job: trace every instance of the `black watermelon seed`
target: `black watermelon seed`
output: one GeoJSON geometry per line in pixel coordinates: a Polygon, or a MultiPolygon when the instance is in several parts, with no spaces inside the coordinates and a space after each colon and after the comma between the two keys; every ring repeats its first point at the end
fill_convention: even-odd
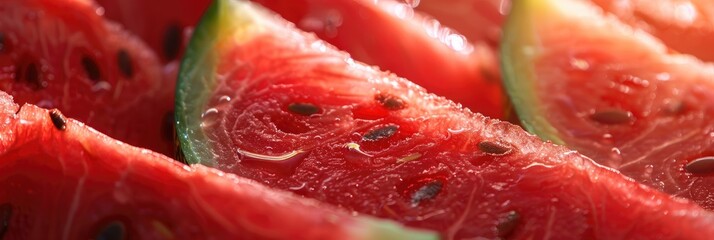
{"type": "Polygon", "coordinates": [[[598,122],[602,124],[612,125],[628,123],[633,119],[633,115],[631,112],[625,111],[618,109],[610,109],[606,110],[600,111],[593,113],[590,117],[591,119],[598,122]]]}
{"type": "Polygon", "coordinates": [[[497,142],[485,141],[481,141],[483,142],[478,143],[478,148],[483,152],[490,155],[505,155],[511,152],[511,148],[503,144],[497,142]]]}
{"type": "Polygon", "coordinates": [[[669,114],[670,115],[674,115],[679,114],[685,111],[686,107],[686,104],[682,101],[672,101],[674,102],[669,102],[665,104],[664,109],[665,113],[669,114]]]}
{"type": "Polygon", "coordinates": [[[166,113],[163,117],[162,122],[162,130],[161,128],[163,139],[169,141],[174,140],[174,137],[175,128],[174,121],[174,113],[175,112],[171,111],[166,113]]]}
{"type": "Polygon", "coordinates": [[[690,162],[685,166],[685,170],[690,173],[697,174],[709,174],[714,173],[714,156],[706,156],[708,157],[704,157],[698,158],[690,162]]]}
{"type": "Polygon", "coordinates": [[[117,56],[117,63],[120,71],[125,78],[132,78],[134,74],[134,71],[132,62],[131,58],[129,54],[126,50],[122,49],[118,51],[117,56]]]}
{"type": "Polygon", "coordinates": [[[411,195],[411,202],[412,206],[417,206],[421,202],[425,200],[427,200],[435,198],[441,191],[443,186],[443,182],[436,180],[438,181],[432,181],[421,187],[411,195]]]}
{"type": "Polygon", "coordinates": [[[507,213],[506,212],[506,216],[499,220],[497,227],[496,225],[497,231],[497,233],[500,238],[506,238],[513,233],[518,224],[520,219],[520,215],[515,211],[511,211],[507,213]]]}
{"type": "Polygon", "coordinates": [[[316,105],[308,103],[292,103],[286,108],[291,112],[299,115],[308,116],[319,113],[321,111],[320,110],[316,105]]]}
{"type": "Polygon", "coordinates": [[[5,203],[1,205],[0,206],[0,239],[3,239],[4,236],[8,230],[12,218],[12,214],[13,210],[11,203],[5,203]]]}
{"type": "Polygon", "coordinates": [[[88,78],[93,81],[99,81],[101,77],[101,75],[99,67],[95,60],[94,60],[90,57],[86,55],[82,57],[81,62],[82,65],[88,78]]]}
{"type": "Polygon", "coordinates": [[[398,130],[399,126],[397,125],[386,125],[388,126],[383,126],[376,129],[372,130],[363,136],[363,140],[368,141],[377,141],[386,138],[388,138],[395,134],[398,130]]]}
{"type": "Polygon", "coordinates": [[[390,95],[380,94],[378,94],[375,98],[383,107],[389,110],[398,110],[402,109],[406,107],[406,103],[401,99],[390,95]]]}
{"type": "Polygon", "coordinates": [[[66,119],[59,110],[55,109],[53,109],[49,111],[49,115],[52,122],[55,127],[59,130],[65,130],[66,128],[66,124],[67,120],[66,119]]]}
{"type": "Polygon", "coordinates": [[[164,56],[166,60],[172,60],[177,58],[182,44],[182,39],[181,35],[182,29],[178,24],[170,24],[167,28],[164,34],[163,45],[163,50],[164,56]]]}
{"type": "Polygon", "coordinates": [[[3,53],[5,50],[5,45],[6,45],[5,41],[5,37],[3,32],[0,32],[0,53],[3,53]]]}
{"type": "Polygon", "coordinates": [[[126,229],[124,225],[121,221],[113,221],[111,222],[110,222],[101,229],[97,234],[94,239],[97,240],[121,240],[126,239],[126,229]]]}
{"type": "Polygon", "coordinates": [[[28,85],[31,89],[36,90],[40,89],[44,87],[41,81],[40,72],[36,63],[30,63],[25,66],[24,72],[24,76],[15,75],[17,80],[22,79],[24,79],[26,84],[28,84],[28,85]]]}

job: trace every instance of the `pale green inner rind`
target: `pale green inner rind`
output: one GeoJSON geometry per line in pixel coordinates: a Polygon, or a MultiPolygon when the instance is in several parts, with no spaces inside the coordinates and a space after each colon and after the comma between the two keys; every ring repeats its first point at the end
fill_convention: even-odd
{"type": "Polygon", "coordinates": [[[214,76],[218,59],[215,49],[219,27],[220,16],[224,1],[214,1],[205,13],[195,30],[181,64],[178,79],[175,104],[175,113],[177,136],[186,161],[190,164],[199,163],[210,166],[214,164],[214,158],[206,136],[200,126],[202,112],[215,87],[214,76]]]}
{"type": "Polygon", "coordinates": [[[380,220],[376,220],[369,217],[364,217],[361,219],[365,220],[363,225],[358,226],[363,229],[355,229],[356,231],[355,235],[362,235],[363,239],[378,240],[393,240],[397,239],[414,240],[436,240],[440,239],[440,235],[432,231],[406,228],[403,226],[392,221],[380,220]],[[367,229],[370,231],[365,231],[367,229]]]}
{"type": "Polygon", "coordinates": [[[546,111],[537,95],[536,86],[537,77],[534,64],[534,59],[542,49],[535,27],[539,20],[553,13],[548,5],[557,4],[550,0],[522,0],[514,1],[505,25],[500,54],[502,74],[507,92],[525,129],[545,139],[562,145],[563,141],[559,137],[558,130],[550,124],[545,115],[546,111]]]}

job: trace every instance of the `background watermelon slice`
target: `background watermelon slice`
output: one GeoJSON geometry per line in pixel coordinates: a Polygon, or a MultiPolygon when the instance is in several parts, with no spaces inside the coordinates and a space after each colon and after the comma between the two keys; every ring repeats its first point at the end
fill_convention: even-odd
{"type": "Polygon", "coordinates": [[[50,236],[63,239],[437,239],[434,233],[405,229],[394,223],[362,217],[353,217],[347,213],[314,201],[275,191],[251,181],[200,166],[188,167],[155,153],[126,145],[99,133],[74,120],[63,117],[58,110],[48,111],[32,105],[16,106],[7,94],[0,92],[0,182],[0,239],[44,239],[50,236]]]}
{"type": "Polygon", "coordinates": [[[198,22],[204,11],[210,3],[210,0],[153,0],[149,1],[141,0],[96,0],[103,8],[106,17],[120,23],[128,30],[136,34],[146,42],[160,57],[165,63],[180,59],[186,45],[186,40],[195,24],[198,22]]]}
{"type": "Polygon", "coordinates": [[[178,128],[183,150],[189,161],[202,163],[255,179],[263,183],[358,212],[397,220],[410,226],[438,230],[445,238],[622,239],[674,238],[691,239],[708,239],[714,237],[714,216],[692,203],[675,198],[643,186],[595,164],[575,152],[543,142],[513,125],[462,110],[454,103],[434,95],[407,81],[352,60],[344,53],[310,35],[298,31],[288,22],[265,10],[246,1],[219,0],[210,7],[193,37],[181,70],[177,104],[178,128]]]}
{"type": "Polygon", "coordinates": [[[503,115],[502,93],[495,52],[479,39],[469,40],[457,32],[443,26],[435,19],[423,15],[408,5],[389,0],[374,1],[370,0],[254,0],[259,3],[278,13],[305,31],[313,32],[331,44],[350,53],[353,58],[382,68],[407,78],[424,87],[429,91],[446,97],[474,111],[500,119],[503,115]]]}
{"type": "Polygon", "coordinates": [[[618,17],[625,23],[654,35],[674,51],[693,55],[705,61],[714,61],[714,48],[712,44],[714,40],[714,1],[706,0],[658,0],[655,5],[652,1],[646,0],[592,0],[592,2],[618,17]]]}
{"type": "Polygon", "coordinates": [[[174,152],[170,132],[164,134],[162,118],[172,110],[172,88],[164,88],[159,62],[144,44],[122,31],[119,26],[107,22],[99,15],[101,11],[89,1],[69,0],[8,0],[0,2],[0,89],[9,93],[20,103],[33,103],[43,107],[60,109],[69,116],[78,119],[111,136],[131,144],[170,154],[174,152]]]}
{"type": "Polygon", "coordinates": [[[500,42],[501,36],[501,27],[510,8],[510,0],[402,0],[402,2],[408,4],[417,10],[425,13],[439,20],[441,23],[454,29],[465,36],[472,41],[481,41],[486,43],[493,48],[497,48],[500,42]]]}
{"type": "Polygon", "coordinates": [[[661,42],[649,35],[625,25],[612,16],[606,16],[594,5],[580,1],[543,1],[529,0],[513,5],[511,18],[507,25],[502,54],[504,72],[509,93],[526,128],[546,139],[572,147],[602,164],[617,169],[624,174],[655,188],[677,196],[689,198],[709,209],[714,209],[714,168],[712,164],[714,144],[714,123],[710,118],[714,112],[714,81],[714,65],[703,63],[689,56],[673,54],[661,42]]]}

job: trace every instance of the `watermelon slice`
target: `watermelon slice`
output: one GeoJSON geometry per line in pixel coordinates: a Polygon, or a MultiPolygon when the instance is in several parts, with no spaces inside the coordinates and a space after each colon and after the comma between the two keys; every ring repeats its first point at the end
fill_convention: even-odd
{"type": "Polygon", "coordinates": [[[450,27],[463,34],[468,39],[473,40],[484,41],[490,46],[495,48],[499,45],[501,37],[501,28],[510,7],[510,0],[401,0],[417,10],[433,16],[445,25],[450,27]]]}
{"type": "Polygon", "coordinates": [[[389,0],[373,1],[369,0],[255,0],[268,8],[277,12],[304,30],[316,33],[321,38],[337,47],[350,53],[353,58],[382,68],[408,78],[430,91],[447,97],[474,111],[500,119],[503,115],[502,93],[497,62],[494,51],[483,43],[471,44],[465,37],[454,31],[444,27],[436,20],[414,11],[408,5],[389,0]]]}
{"type": "Polygon", "coordinates": [[[655,36],[672,49],[679,52],[693,55],[705,61],[714,61],[714,48],[711,44],[714,40],[714,1],[706,0],[658,0],[655,5],[651,0],[591,0],[607,11],[617,16],[624,22],[639,29],[643,30],[655,36]]]}
{"type": "Polygon", "coordinates": [[[126,145],[101,134],[72,119],[65,118],[58,110],[48,111],[32,105],[16,106],[7,94],[0,92],[0,185],[0,239],[45,239],[50,236],[59,239],[297,239],[399,239],[437,239],[434,233],[405,229],[395,223],[363,217],[353,217],[348,213],[317,202],[273,190],[251,181],[200,166],[188,167],[156,153],[126,145]]]}
{"type": "Polygon", "coordinates": [[[502,54],[504,71],[509,93],[526,128],[544,138],[572,147],[602,164],[613,168],[645,184],[674,195],[688,198],[709,209],[714,209],[714,168],[712,155],[714,147],[714,122],[708,118],[714,113],[714,81],[714,65],[703,63],[689,56],[673,54],[658,40],[647,34],[623,24],[613,17],[605,15],[594,5],[580,1],[527,0],[513,6],[512,16],[507,25],[502,54]]]}
{"type": "Polygon", "coordinates": [[[76,118],[113,137],[132,144],[169,154],[175,152],[171,132],[164,130],[162,118],[169,116],[172,108],[172,89],[164,87],[159,62],[144,44],[123,31],[116,25],[106,22],[99,14],[100,10],[89,1],[71,0],[0,0],[0,89],[9,93],[20,103],[32,103],[44,107],[61,109],[68,116],[76,118]]]}
{"type": "Polygon", "coordinates": [[[293,25],[264,9],[245,1],[218,0],[211,6],[195,31],[181,69],[177,101],[178,129],[183,151],[190,162],[198,162],[254,179],[273,187],[286,190],[361,213],[397,220],[409,226],[437,230],[446,238],[582,239],[660,238],[709,239],[714,237],[714,215],[685,200],[674,198],[634,182],[589,160],[573,151],[543,142],[516,126],[466,111],[446,99],[426,93],[424,89],[403,79],[352,60],[349,56],[311,35],[296,30],[293,25]]]}
{"type": "Polygon", "coordinates": [[[120,23],[128,30],[136,34],[144,40],[151,48],[155,50],[164,62],[169,62],[180,59],[186,44],[185,40],[185,36],[190,34],[194,25],[198,23],[199,19],[211,1],[209,0],[153,0],[149,1],[141,0],[96,0],[103,8],[106,17],[120,23]]]}

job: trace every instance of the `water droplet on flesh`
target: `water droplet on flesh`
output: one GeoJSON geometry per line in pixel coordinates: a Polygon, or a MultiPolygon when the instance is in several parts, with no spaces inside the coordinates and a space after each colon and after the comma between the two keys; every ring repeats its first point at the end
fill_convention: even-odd
{"type": "Polygon", "coordinates": [[[201,114],[202,121],[200,125],[202,127],[208,127],[213,125],[217,122],[219,115],[219,110],[215,108],[210,108],[201,114]]]}

